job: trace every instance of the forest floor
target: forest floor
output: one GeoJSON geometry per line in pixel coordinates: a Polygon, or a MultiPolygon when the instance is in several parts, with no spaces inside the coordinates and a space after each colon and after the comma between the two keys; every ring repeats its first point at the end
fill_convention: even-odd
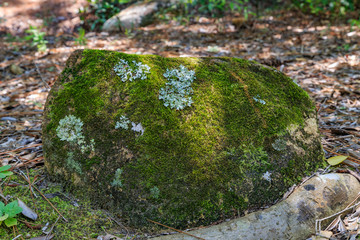
{"type": "MultiPolygon", "coordinates": [[[[228,16],[218,19],[201,17],[194,21],[186,21],[186,25],[174,21],[160,22],[124,33],[87,32],[85,36],[87,41],[86,45],[80,47],[75,40],[78,36],[76,28],[81,24],[76,11],[87,1],[31,0],[11,0],[8,4],[0,7],[0,163],[13,165],[17,169],[23,165],[30,169],[30,177],[43,175],[32,173],[43,166],[41,131],[42,114],[46,99],[51,86],[64,67],[66,60],[74,50],[84,48],[101,49],[140,54],[154,54],[166,57],[191,56],[227,56],[254,60],[274,67],[289,76],[308,92],[316,104],[323,146],[327,157],[338,155],[349,155],[348,163],[358,167],[360,158],[360,27],[352,27],[346,23],[331,23],[326,20],[289,11],[279,11],[245,23],[239,18],[228,16]],[[28,46],[31,42],[24,40],[25,30],[31,26],[41,26],[46,33],[47,49],[44,53],[37,52],[37,48],[28,46]]],[[[93,239],[99,238],[100,232],[104,234],[111,228],[119,227],[118,234],[135,238],[138,234],[125,227],[112,217],[102,215],[104,221],[108,221],[109,229],[98,227],[99,236],[94,235],[93,239]]],[[[27,228],[31,236],[51,235],[52,232],[40,230],[31,226],[27,228]]],[[[18,228],[20,233],[27,225],[21,222],[18,228]]],[[[54,192],[47,195],[50,200],[57,198],[54,192]]],[[[64,239],[55,231],[54,239],[64,239]]],[[[58,227],[59,223],[54,221],[48,224],[58,227]]],[[[11,230],[6,230],[8,234],[13,234],[11,230]]]]}

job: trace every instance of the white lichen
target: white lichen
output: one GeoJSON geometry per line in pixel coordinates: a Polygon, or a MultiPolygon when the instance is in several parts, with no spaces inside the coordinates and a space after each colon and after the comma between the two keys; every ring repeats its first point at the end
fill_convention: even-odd
{"type": "Polygon", "coordinates": [[[118,76],[120,77],[123,82],[136,80],[137,79],[145,80],[147,77],[146,73],[150,73],[150,67],[147,65],[140,62],[132,61],[133,65],[133,67],[130,66],[129,62],[123,59],[120,59],[119,64],[115,65],[113,69],[118,76]]]}
{"type": "Polygon", "coordinates": [[[137,123],[139,124],[130,121],[126,116],[122,115],[120,118],[120,121],[117,121],[115,127],[115,129],[124,128],[122,129],[128,130],[129,128],[130,123],[132,125],[131,130],[135,131],[136,132],[140,132],[142,136],[143,135],[145,130],[142,126],[141,123],[137,123]]]}
{"type": "Polygon", "coordinates": [[[136,132],[140,132],[141,134],[142,136],[144,132],[144,129],[141,124],[142,123],[137,124],[133,122],[131,122],[132,126],[131,130],[132,130],[136,132]]]}
{"type": "Polygon", "coordinates": [[[122,187],[123,185],[121,180],[121,176],[123,171],[121,168],[118,168],[115,173],[114,179],[113,180],[111,184],[114,187],[122,187]]]}
{"type": "Polygon", "coordinates": [[[85,140],[85,136],[83,135],[82,130],[83,123],[80,118],[78,118],[72,115],[68,115],[59,121],[59,125],[56,130],[57,135],[60,139],[60,140],[69,142],[71,144],[79,147],[81,152],[84,153],[88,151],[94,151],[95,149],[95,143],[94,139],[90,139],[90,144],[87,144],[85,140]]]}
{"type": "Polygon", "coordinates": [[[158,187],[154,186],[154,187],[150,189],[151,198],[152,197],[156,199],[158,199],[160,195],[160,191],[158,187]]]}
{"type": "Polygon", "coordinates": [[[278,151],[282,151],[286,149],[287,145],[286,146],[286,141],[282,139],[276,139],[272,145],[273,148],[278,151]]]}
{"type": "Polygon", "coordinates": [[[131,122],[126,116],[122,115],[121,117],[120,115],[120,120],[116,122],[115,129],[116,129],[122,128],[126,130],[129,128],[129,125],[131,122]]]}
{"type": "Polygon", "coordinates": [[[59,125],[56,130],[57,134],[58,137],[63,141],[67,141],[72,143],[76,143],[85,137],[82,134],[82,130],[83,122],[78,118],[72,115],[69,115],[59,121],[59,125]]]}
{"type": "Polygon", "coordinates": [[[67,155],[68,156],[66,160],[66,164],[67,164],[69,168],[75,170],[75,172],[80,173],[78,174],[82,174],[81,164],[80,163],[75,161],[74,158],[74,153],[72,152],[68,152],[67,155]]]}
{"type": "Polygon", "coordinates": [[[268,171],[264,173],[262,177],[264,180],[271,182],[271,175],[272,173],[268,171]]]}
{"type": "Polygon", "coordinates": [[[189,70],[184,66],[180,64],[179,69],[170,69],[172,70],[167,69],[163,75],[167,80],[165,88],[161,88],[159,92],[159,99],[162,99],[164,102],[164,106],[177,109],[177,110],[181,110],[187,106],[191,106],[193,102],[189,95],[193,93],[193,89],[191,87],[192,82],[196,79],[194,70],[189,70]]]}
{"type": "Polygon", "coordinates": [[[258,95],[252,98],[257,102],[261,103],[261,104],[265,105],[267,103],[263,100],[259,98],[261,97],[258,95]]]}

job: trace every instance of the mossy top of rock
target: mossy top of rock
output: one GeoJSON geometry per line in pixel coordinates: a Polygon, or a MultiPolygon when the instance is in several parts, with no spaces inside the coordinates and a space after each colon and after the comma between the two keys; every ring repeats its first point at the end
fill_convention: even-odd
{"type": "Polygon", "coordinates": [[[150,55],[131,55],[115,52],[96,50],[75,51],[68,61],[66,67],[50,92],[46,105],[43,129],[43,142],[47,169],[57,180],[64,181],[81,196],[89,197],[94,203],[116,211],[134,226],[150,230],[154,227],[147,219],[180,228],[203,225],[241,214],[246,210],[272,205],[291,185],[300,181],[302,177],[322,164],[323,155],[317,129],[315,108],[307,94],[289,78],[275,69],[237,58],[166,58],[150,55]]]}

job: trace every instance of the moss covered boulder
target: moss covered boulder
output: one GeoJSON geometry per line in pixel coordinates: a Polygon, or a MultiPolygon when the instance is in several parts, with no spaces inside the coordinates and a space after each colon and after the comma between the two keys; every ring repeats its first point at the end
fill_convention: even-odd
{"type": "Polygon", "coordinates": [[[95,50],[75,51],[68,60],[66,67],[52,88],[46,104],[43,128],[43,140],[46,168],[53,178],[64,183],[80,197],[90,198],[93,203],[118,213],[131,225],[140,229],[153,230],[154,226],[148,219],[179,228],[209,224],[256,209],[273,204],[291,186],[322,165],[323,155],[317,127],[316,110],[308,95],[288,77],[274,69],[253,62],[235,58],[167,58],[149,55],[131,55],[115,52],[95,50]]]}

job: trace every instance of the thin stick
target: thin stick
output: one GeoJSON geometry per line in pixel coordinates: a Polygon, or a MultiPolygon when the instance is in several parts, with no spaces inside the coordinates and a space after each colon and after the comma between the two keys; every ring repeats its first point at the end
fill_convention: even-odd
{"type": "MultiPolygon", "coordinates": [[[[13,166],[11,169],[12,170],[16,168],[21,168],[19,167],[27,166],[27,164],[29,164],[33,162],[39,162],[37,161],[42,160],[45,158],[42,156],[35,159],[31,160],[30,160],[26,162],[23,162],[13,166]]],[[[19,157],[21,160],[26,160],[23,158],[19,157]]]]}
{"type": "Polygon", "coordinates": [[[44,113],[41,111],[34,111],[32,112],[20,112],[8,113],[0,114],[0,117],[15,116],[31,115],[42,114],[44,113]]]}
{"type": "Polygon", "coordinates": [[[10,150],[5,152],[1,152],[0,155],[5,154],[12,152],[13,152],[26,149],[38,146],[40,146],[43,144],[35,144],[33,145],[21,148],[10,150]]]}
{"type": "Polygon", "coordinates": [[[13,240],[14,240],[19,238],[23,235],[19,235],[17,236],[12,239],[13,240]]]}
{"type": "Polygon", "coordinates": [[[30,223],[26,221],[18,219],[17,220],[23,223],[29,228],[35,230],[33,229],[37,229],[37,230],[42,228],[44,226],[40,224],[35,225],[34,223],[30,223]]]}
{"type": "Polygon", "coordinates": [[[325,97],[323,101],[322,101],[318,110],[317,111],[318,116],[320,117],[320,113],[322,109],[325,102],[327,101],[328,97],[325,97]]]}
{"type": "Polygon", "coordinates": [[[13,239],[21,238],[23,240],[24,240],[24,239],[21,234],[19,234],[18,230],[16,225],[15,224],[14,228],[16,232],[16,234],[18,234],[18,236],[17,236],[13,239]]]}
{"type": "Polygon", "coordinates": [[[136,239],[134,238],[138,235],[136,234],[129,240],[131,240],[136,239]]]}
{"type": "Polygon", "coordinates": [[[33,194],[32,184],[33,185],[36,179],[34,176],[34,180],[33,183],[31,183],[30,178],[28,167],[25,165],[26,167],[27,177],[29,180],[29,189],[33,204],[35,208],[36,213],[38,213],[38,210],[36,205],[35,202],[33,194]]]}
{"type": "MultiPolygon", "coordinates": [[[[39,192],[39,193],[51,206],[63,219],[65,222],[69,222],[68,221],[57,209],[43,194],[39,189],[34,186],[32,186],[33,188],[39,192]]],[[[25,178],[27,177],[22,176],[24,175],[18,174],[22,177],[30,184],[32,184],[29,182],[31,181],[25,178]]]]}
{"type": "Polygon", "coordinates": [[[46,88],[51,89],[51,88],[45,80],[44,80],[42,75],[40,71],[36,62],[34,62],[34,64],[39,75],[41,79],[45,85],[46,88]]]}
{"type": "MultiPolygon", "coordinates": [[[[354,204],[360,196],[360,192],[355,199],[349,204],[348,204],[346,208],[334,214],[327,217],[321,219],[317,219],[315,225],[315,230],[317,234],[319,234],[321,230],[321,222],[325,220],[329,219],[347,211],[359,205],[360,203],[360,202],[354,204]]],[[[330,224],[329,226],[335,221],[333,220],[330,224]]],[[[325,231],[327,229],[326,227],[325,231]]]]}
{"type": "Polygon", "coordinates": [[[51,235],[50,235],[53,230],[53,229],[57,223],[60,218],[60,216],[59,216],[56,221],[52,226],[48,233],[47,234],[45,240],[49,239],[50,236],[50,240],[52,238],[51,235]]]}
{"type": "Polygon", "coordinates": [[[152,220],[148,219],[147,220],[147,221],[163,226],[170,229],[178,232],[184,234],[188,235],[197,239],[204,240],[206,239],[202,238],[201,238],[193,235],[186,232],[184,232],[180,230],[178,230],[174,228],[168,226],[152,220]]]}

